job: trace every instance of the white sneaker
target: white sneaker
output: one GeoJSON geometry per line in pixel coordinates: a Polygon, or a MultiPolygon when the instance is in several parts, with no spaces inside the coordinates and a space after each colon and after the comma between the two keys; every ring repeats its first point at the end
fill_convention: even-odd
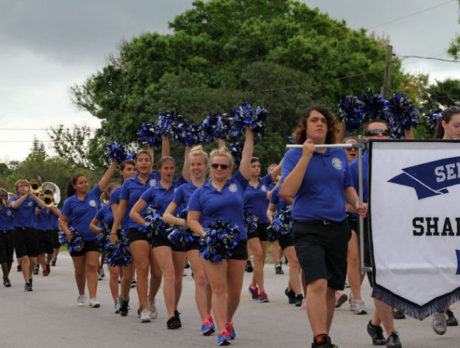
{"type": "Polygon", "coordinates": [[[447,328],[446,317],[444,312],[437,312],[433,315],[432,322],[432,327],[435,332],[439,335],[444,335],[446,332],[447,328]]]}
{"type": "Polygon", "coordinates": [[[335,295],[336,302],[335,303],[335,308],[339,308],[341,305],[347,301],[348,297],[345,293],[340,293],[342,292],[337,291],[335,295]]]}
{"type": "Polygon", "coordinates": [[[116,314],[118,314],[120,310],[120,302],[117,301],[114,305],[115,313],[116,314]]]}
{"type": "Polygon", "coordinates": [[[354,308],[353,313],[357,315],[360,315],[367,314],[367,311],[365,307],[364,301],[355,299],[354,302],[354,308]]]}
{"type": "Polygon", "coordinates": [[[305,297],[302,301],[301,308],[305,309],[306,307],[306,299],[305,297]]]}
{"type": "Polygon", "coordinates": [[[151,320],[151,315],[150,310],[146,309],[143,309],[140,315],[140,321],[141,323],[150,322],[151,320]]]}
{"type": "Polygon", "coordinates": [[[89,306],[93,308],[98,308],[100,307],[100,303],[96,298],[96,297],[89,299],[89,306]]]}
{"type": "Polygon", "coordinates": [[[150,318],[152,319],[156,319],[158,315],[158,311],[156,305],[155,298],[151,303],[149,300],[148,307],[150,311],[150,318]]]}
{"type": "Polygon", "coordinates": [[[77,306],[80,307],[85,306],[87,303],[87,299],[85,295],[79,295],[77,298],[77,306]]]}

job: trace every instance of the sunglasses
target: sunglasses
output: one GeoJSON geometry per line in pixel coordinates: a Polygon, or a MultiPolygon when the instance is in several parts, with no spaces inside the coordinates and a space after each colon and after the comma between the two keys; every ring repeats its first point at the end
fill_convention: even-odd
{"type": "Polygon", "coordinates": [[[229,168],[229,165],[228,164],[224,164],[212,163],[211,166],[213,169],[218,169],[219,167],[223,170],[225,170],[229,168]]]}
{"type": "Polygon", "coordinates": [[[377,135],[382,134],[384,136],[389,136],[390,134],[388,130],[386,129],[372,129],[374,130],[370,130],[365,133],[365,136],[379,136],[377,135]]]}

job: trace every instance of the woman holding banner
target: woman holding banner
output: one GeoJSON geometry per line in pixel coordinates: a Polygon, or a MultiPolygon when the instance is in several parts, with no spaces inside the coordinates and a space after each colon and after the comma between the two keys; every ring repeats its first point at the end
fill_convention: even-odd
{"type": "Polygon", "coordinates": [[[295,144],[303,144],[302,149],[293,149],[287,152],[283,159],[281,197],[286,200],[293,196],[294,200],[292,211],[294,244],[299,262],[304,272],[309,299],[307,303],[307,311],[314,337],[312,348],[333,348],[329,334],[334,311],[336,290],[344,290],[347,265],[347,246],[350,235],[344,203],[349,202],[361,216],[366,216],[367,205],[360,206],[358,196],[353,186],[346,156],[342,148],[315,148],[315,145],[335,144],[338,126],[335,116],[327,109],[320,106],[314,106],[305,110],[294,133],[295,144]],[[331,202],[330,197],[337,197],[331,202]]]}

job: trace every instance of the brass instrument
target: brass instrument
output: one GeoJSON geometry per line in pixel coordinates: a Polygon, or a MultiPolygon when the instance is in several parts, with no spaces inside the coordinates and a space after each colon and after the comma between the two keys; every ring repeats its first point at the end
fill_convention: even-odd
{"type": "Polygon", "coordinates": [[[46,182],[41,185],[41,192],[42,190],[43,194],[42,198],[45,203],[46,207],[49,208],[53,206],[54,205],[58,205],[60,201],[61,197],[60,190],[58,186],[54,183],[50,182],[46,182]]]}
{"type": "Polygon", "coordinates": [[[2,208],[5,208],[9,206],[9,195],[7,191],[5,189],[1,188],[0,189],[0,203],[2,208]]]}
{"type": "Polygon", "coordinates": [[[100,200],[104,205],[109,203],[110,202],[110,198],[106,191],[104,191],[100,196],[100,200]]]}
{"type": "Polygon", "coordinates": [[[34,179],[30,180],[30,184],[29,182],[31,192],[36,195],[40,194],[42,190],[42,184],[40,180],[38,179],[34,179]]]}

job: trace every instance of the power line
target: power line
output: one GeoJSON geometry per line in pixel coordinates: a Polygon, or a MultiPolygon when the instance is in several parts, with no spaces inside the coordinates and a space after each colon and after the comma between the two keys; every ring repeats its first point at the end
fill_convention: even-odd
{"type": "MultiPolygon", "coordinates": [[[[51,131],[51,129],[49,128],[0,128],[0,131],[14,131],[18,130],[23,131],[51,131]]],[[[64,128],[60,129],[60,128],[57,130],[73,130],[73,128],[64,128]]],[[[90,130],[96,130],[99,128],[92,128],[91,126],[90,130]]]]}
{"type": "Polygon", "coordinates": [[[398,57],[405,58],[411,58],[429,60],[433,60],[445,62],[454,63],[460,63],[460,60],[453,60],[441,58],[435,57],[430,57],[414,55],[397,55],[398,57]]]}
{"type": "Polygon", "coordinates": [[[451,0],[432,6],[428,8],[422,9],[407,15],[403,16],[372,26],[367,28],[367,30],[373,29],[378,27],[381,26],[399,21],[416,15],[433,9],[443,6],[452,2],[456,1],[458,0],[451,0]]]}

